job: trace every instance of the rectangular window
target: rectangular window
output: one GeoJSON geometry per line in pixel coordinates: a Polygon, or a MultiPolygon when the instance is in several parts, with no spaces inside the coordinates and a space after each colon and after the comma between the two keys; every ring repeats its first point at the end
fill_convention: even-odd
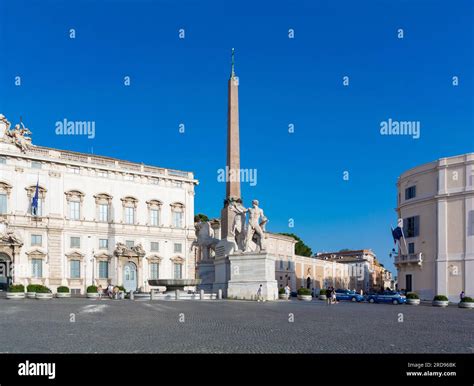
{"type": "Polygon", "coordinates": [[[80,248],[80,237],[71,237],[70,240],[70,248],[80,248]]]}
{"type": "Polygon", "coordinates": [[[408,243],[408,254],[414,254],[415,252],[415,243],[408,243]]]}
{"type": "Polygon", "coordinates": [[[42,235],[31,235],[31,245],[34,246],[42,246],[42,235]]]}
{"type": "Polygon", "coordinates": [[[283,260],[280,260],[280,268],[282,271],[283,267],[283,263],[284,265],[283,260]]]}
{"type": "Polygon", "coordinates": [[[70,263],[70,278],[80,278],[80,260],[71,260],[70,263]]]}
{"type": "Polygon", "coordinates": [[[1,194],[0,195],[0,214],[6,214],[7,212],[7,195],[3,193],[1,194]]]}
{"type": "Polygon", "coordinates": [[[128,224],[134,224],[134,208],[132,207],[125,207],[125,223],[128,224]]]}
{"type": "Polygon", "coordinates": [[[404,236],[407,238],[414,237],[418,237],[419,235],[420,221],[419,222],[420,218],[419,216],[415,216],[404,219],[403,226],[404,230],[403,228],[404,236]]]}
{"type": "Polygon", "coordinates": [[[127,174],[124,176],[124,180],[131,181],[133,181],[133,175],[127,174]]]}
{"type": "Polygon", "coordinates": [[[150,212],[150,222],[151,226],[158,226],[159,224],[159,210],[157,209],[151,209],[150,212]]]}
{"type": "Polygon", "coordinates": [[[159,279],[159,263],[151,263],[150,266],[150,279],[159,279]]]}
{"type": "Polygon", "coordinates": [[[405,200],[411,199],[416,197],[416,186],[412,186],[405,189],[405,200]]]}
{"type": "Polygon", "coordinates": [[[106,261],[99,261],[99,278],[105,279],[108,278],[108,262],[106,261]]]}
{"type": "Polygon", "coordinates": [[[108,204],[99,204],[99,221],[104,222],[108,222],[108,211],[109,207],[108,204]]]}
{"type": "Polygon", "coordinates": [[[0,157],[0,164],[6,164],[6,157],[0,157]]]}
{"type": "Polygon", "coordinates": [[[151,242],[150,245],[150,250],[154,252],[158,252],[159,250],[159,242],[151,242]]]}
{"type": "Polygon", "coordinates": [[[182,244],[180,243],[174,243],[174,253],[182,253],[182,244]]]}
{"type": "Polygon", "coordinates": [[[182,226],[183,213],[181,212],[179,212],[173,211],[173,227],[177,228],[181,228],[182,226]]]}
{"type": "Polygon", "coordinates": [[[290,260],[289,262],[288,260],[288,270],[291,270],[292,265],[290,260]]]}
{"type": "Polygon", "coordinates": [[[76,201],[71,201],[69,202],[70,214],[70,219],[73,220],[79,220],[80,218],[80,202],[76,201]]]}
{"type": "Polygon", "coordinates": [[[182,277],[182,264],[179,264],[175,263],[174,266],[174,279],[181,279],[182,277]]]}
{"type": "Polygon", "coordinates": [[[134,247],[134,241],[132,240],[126,240],[126,245],[129,249],[130,248],[134,247]]]}
{"type": "Polygon", "coordinates": [[[33,161],[32,160],[31,167],[37,169],[41,169],[42,167],[42,166],[41,162],[33,161]]]}
{"type": "Polygon", "coordinates": [[[35,278],[41,278],[42,276],[42,259],[32,259],[32,276],[35,278]]]}
{"type": "Polygon", "coordinates": [[[99,239],[99,249],[108,249],[108,239],[99,239]]]}

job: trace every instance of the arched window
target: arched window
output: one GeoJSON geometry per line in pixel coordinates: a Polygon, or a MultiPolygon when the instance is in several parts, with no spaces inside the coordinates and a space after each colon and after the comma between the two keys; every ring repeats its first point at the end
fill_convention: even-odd
{"type": "Polygon", "coordinates": [[[145,202],[147,203],[148,211],[148,224],[151,226],[160,226],[161,224],[161,212],[162,202],[158,200],[152,200],[145,202]]]}
{"type": "Polygon", "coordinates": [[[109,196],[111,195],[104,193],[99,194],[94,196],[96,204],[96,218],[97,218],[99,222],[107,222],[111,221],[111,208],[112,196],[109,196]]]}
{"type": "Polygon", "coordinates": [[[65,193],[68,207],[68,218],[71,220],[80,220],[82,211],[82,203],[84,198],[84,194],[80,191],[76,190],[72,190],[65,193]]]}
{"type": "Polygon", "coordinates": [[[183,228],[184,226],[184,204],[178,202],[174,202],[176,203],[171,204],[172,222],[172,227],[177,228],[183,228]]]}
{"type": "Polygon", "coordinates": [[[38,216],[44,216],[44,206],[46,195],[47,190],[42,186],[38,186],[38,199],[36,209],[33,205],[33,199],[36,193],[36,185],[31,185],[33,186],[26,187],[28,202],[28,213],[38,216]]]}
{"type": "Polygon", "coordinates": [[[9,199],[12,188],[12,186],[5,182],[0,182],[0,215],[3,214],[7,214],[8,210],[8,199],[9,199]]]}
{"type": "Polygon", "coordinates": [[[130,224],[132,225],[136,223],[136,210],[138,202],[139,201],[135,198],[130,196],[128,196],[121,199],[123,207],[123,222],[126,224],[130,224]]]}

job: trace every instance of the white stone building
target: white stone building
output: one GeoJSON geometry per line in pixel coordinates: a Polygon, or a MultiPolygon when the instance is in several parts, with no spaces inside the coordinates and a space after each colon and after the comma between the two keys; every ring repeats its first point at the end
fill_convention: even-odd
{"type": "Polygon", "coordinates": [[[128,290],[148,289],[147,280],[153,278],[195,278],[195,261],[190,249],[194,239],[194,186],[198,183],[192,173],[144,165],[96,155],[33,146],[25,131],[18,127],[10,130],[10,123],[0,115],[0,233],[0,280],[4,288],[8,282],[23,284],[43,284],[55,291],[61,284],[70,287],[73,293],[83,293],[90,284],[105,286],[109,279],[113,284],[122,285],[128,290]],[[38,183],[38,215],[32,214],[31,204],[38,183]]]}
{"type": "Polygon", "coordinates": [[[410,169],[400,176],[397,183],[398,193],[398,202],[397,209],[398,217],[403,219],[403,223],[406,246],[402,239],[399,255],[395,257],[395,264],[398,270],[398,288],[418,292],[421,298],[430,299],[437,294],[448,296],[451,301],[458,301],[460,292],[464,290],[467,296],[474,296],[474,152],[462,155],[442,159],[410,169]]]}

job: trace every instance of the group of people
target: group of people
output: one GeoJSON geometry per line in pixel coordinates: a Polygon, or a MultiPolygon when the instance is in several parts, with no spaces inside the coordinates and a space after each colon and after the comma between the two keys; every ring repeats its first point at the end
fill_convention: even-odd
{"type": "Polygon", "coordinates": [[[97,287],[97,291],[99,295],[99,299],[101,300],[104,293],[111,299],[117,299],[119,298],[120,288],[117,286],[112,285],[110,281],[105,290],[105,292],[102,286],[100,285],[97,287]]]}

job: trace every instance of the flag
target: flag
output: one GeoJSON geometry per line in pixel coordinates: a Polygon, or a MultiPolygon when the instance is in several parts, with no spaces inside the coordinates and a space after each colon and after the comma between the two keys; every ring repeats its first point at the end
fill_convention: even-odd
{"type": "Polygon", "coordinates": [[[37,183],[34,196],[32,200],[31,209],[32,207],[32,214],[36,216],[38,215],[38,207],[39,189],[39,180],[37,180],[37,183]]]}
{"type": "Polygon", "coordinates": [[[403,232],[401,227],[397,226],[395,229],[391,228],[392,234],[392,236],[394,240],[394,245],[398,241],[403,237],[403,232]]]}

